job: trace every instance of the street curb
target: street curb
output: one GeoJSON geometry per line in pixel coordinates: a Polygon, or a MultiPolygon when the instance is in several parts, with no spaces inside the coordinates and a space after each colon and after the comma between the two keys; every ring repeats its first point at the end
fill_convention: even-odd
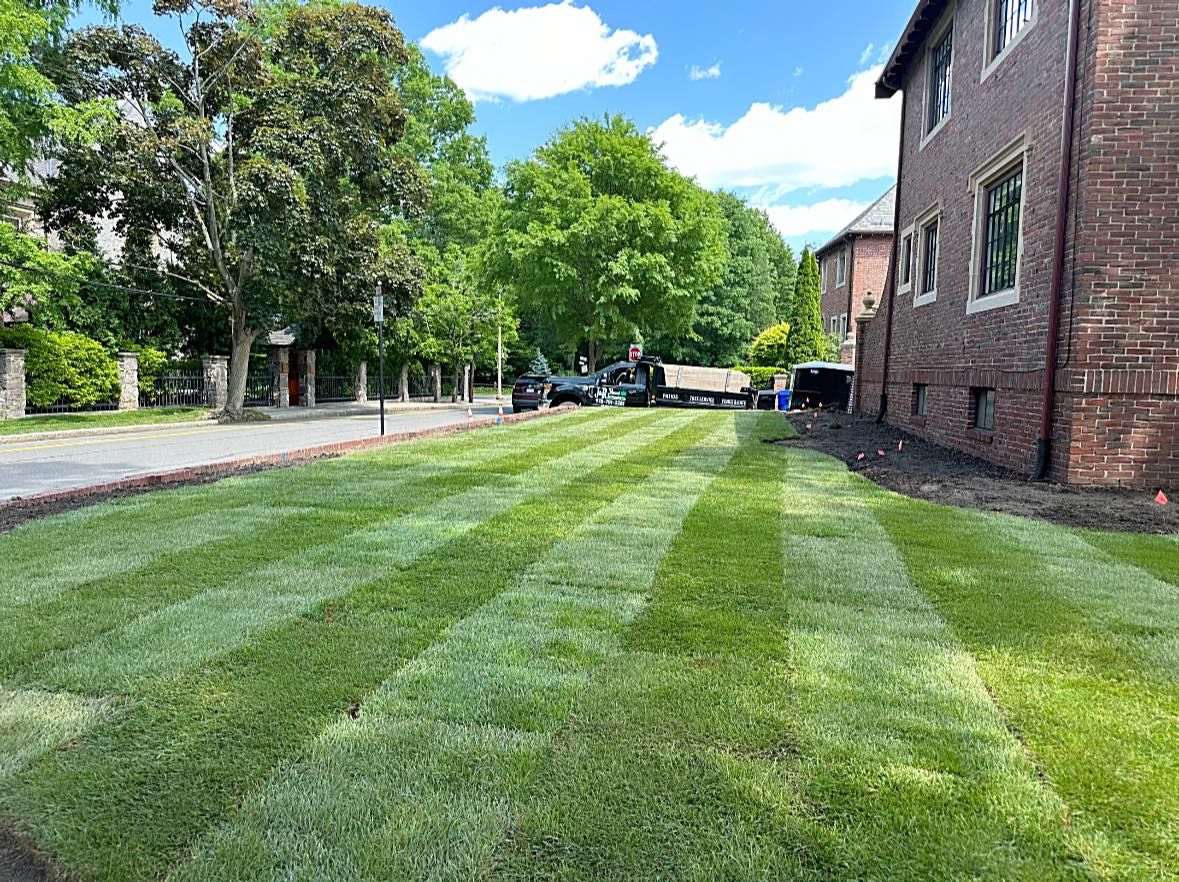
{"type": "MultiPolygon", "coordinates": [[[[190,420],[87,428],[5,435],[0,435],[0,446],[19,443],[117,435],[196,427],[217,424],[211,415],[190,420]]],[[[355,408],[335,411],[310,409],[295,416],[272,417],[266,410],[267,419],[254,421],[253,425],[270,424],[283,424],[324,419],[371,415],[377,417],[379,410],[355,408]]],[[[477,402],[473,405],[466,403],[445,403],[406,407],[387,407],[385,416],[390,417],[405,414],[415,414],[442,411],[460,410],[472,406],[487,406],[487,402],[477,402]]]]}
{"type": "MultiPolygon", "coordinates": [[[[423,438],[453,434],[497,425],[497,418],[483,418],[461,423],[312,446],[283,452],[235,459],[178,469],[135,476],[88,486],[13,498],[0,501],[0,511],[14,508],[29,507],[66,500],[81,500],[89,497],[166,485],[180,485],[198,479],[228,477],[242,471],[308,461],[387,446],[423,438]]],[[[575,409],[564,406],[556,408],[503,416],[504,424],[523,422],[575,409]]]]}

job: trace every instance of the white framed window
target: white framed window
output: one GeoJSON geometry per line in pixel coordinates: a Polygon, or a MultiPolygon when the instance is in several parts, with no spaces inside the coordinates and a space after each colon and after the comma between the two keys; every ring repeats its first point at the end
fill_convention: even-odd
{"type": "Polygon", "coordinates": [[[820,271],[821,293],[826,293],[829,289],[828,279],[829,271],[829,259],[825,257],[820,260],[820,271]]]}
{"type": "Polygon", "coordinates": [[[934,302],[937,298],[938,271],[942,229],[941,225],[942,213],[940,204],[936,204],[916,219],[914,223],[914,246],[916,250],[916,260],[912,280],[915,307],[934,302]]]}
{"type": "Polygon", "coordinates": [[[974,206],[969,293],[967,308],[969,314],[1018,303],[1023,249],[1023,205],[1027,184],[1027,151],[1024,136],[1019,137],[970,176],[970,187],[974,196],[974,206]]]}
{"type": "Polygon", "coordinates": [[[912,287],[913,272],[914,242],[914,227],[911,225],[902,231],[898,254],[898,293],[908,293],[912,287]]]}
{"type": "Polygon", "coordinates": [[[1038,0],[987,0],[985,7],[986,12],[983,67],[980,82],[984,81],[1036,23],[1038,19],[1038,0]]]}
{"type": "Polygon", "coordinates": [[[848,326],[848,314],[844,313],[839,318],[838,332],[841,340],[847,338],[848,326]]]}
{"type": "Polygon", "coordinates": [[[836,283],[836,287],[842,286],[846,283],[847,273],[847,264],[848,250],[845,245],[838,253],[837,258],[836,283]]]}
{"type": "Polygon", "coordinates": [[[829,324],[829,333],[833,334],[837,333],[838,329],[838,316],[834,315],[830,317],[829,324]]]}
{"type": "Polygon", "coordinates": [[[953,45],[954,18],[951,13],[942,25],[935,31],[927,42],[923,137],[918,148],[923,148],[946,123],[950,119],[952,108],[953,45]]]}

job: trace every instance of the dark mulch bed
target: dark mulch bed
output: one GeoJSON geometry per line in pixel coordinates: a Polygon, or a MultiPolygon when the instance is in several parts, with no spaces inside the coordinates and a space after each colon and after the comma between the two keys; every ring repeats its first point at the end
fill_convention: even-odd
{"type": "Polygon", "coordinates": [[[4,882],[45,882],[62,877],[56,873],[42,856],[32,851],[17,837],[0,824],[0,879],[4,882]]]}
{"type": "Polygon", "coordinates": [[[1070,526],[1152,533],[1179,533],[1179,498],[1164,506],[1154,502],[1154,492],[1074,487],[1046,482],[1032,483],[1023,475],[961,452],[926,441],[886,424],[877,424],[874,420],[823,411],[793,412],[787,416],[799,434],[799,438],[781,443],[811,448],[843,460],[848,468],[891,490],[913,497],[951,505],[1035,517],[1070,526]]]}

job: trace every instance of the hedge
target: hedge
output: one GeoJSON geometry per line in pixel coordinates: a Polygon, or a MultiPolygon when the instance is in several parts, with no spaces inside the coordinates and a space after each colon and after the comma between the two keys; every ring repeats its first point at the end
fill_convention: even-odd
{"type": "Polygon", "coordinates": [[[83,335],[72,332],[51,332],[25,325],[0,329],[0,347],[26,350],[26,400],[34,407],[47,407],[59,403],[81,407],[118,400],[120,392],[117,361],[101,344],[83,335]]]}
{"type": "Polygon", "coordinates": [[[789,377],[791,370],[781,367],[749,366],[739,366],[733,366],[733,369],[748,374],[754,387],[760,389],[770,389],[773,385],[773,378],[775,374],[785,374],[789,377]]]}

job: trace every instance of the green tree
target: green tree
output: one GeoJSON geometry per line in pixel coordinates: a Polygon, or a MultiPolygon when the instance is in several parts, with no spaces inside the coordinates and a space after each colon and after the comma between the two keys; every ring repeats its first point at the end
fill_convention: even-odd
{"type": "Polygon", "coordinates": [[[789,358],[781,364],[785,367],[823,357],[828,346],[822,323],[821,306],[821,291],[818,264],[810,249],[806,246],[800,259],[789,324],[791,330],[788,349],[789,358]]]}
{"type": "Polygon", "coordinates": [[[787,367],[791,365],[791,347],[790,327],[788,323],[779,323],[768,328],[760,333],[749,346],[749,362],[751,366],[766,367],[787,367]]]}
{"type": "Polygon", "coordinates": [[[89,275],[95,272],[97,262],[88,255],[68,256],[51,252],[35,237],[20,233],[9,223],[0,221],[0,312],[61,298],[72,300],[77,299],[79,287],[89,275]]]}
{"type": "Polygon", "coordinates": [[[515,339],[516,321],[509,302],[499,295],[498,286],[482,284],[479,249],[494,220],[500,200],[485,139],[471,134],[475,108],[451,78],[432,74],[418,48],[410,46],[407,63],[399,69],[394,80],[408,117],[405,134],[396,149],[423,169],[430,198],[428,208],[420,217],[397,224],[423,266],[425,295],[413,309],[415,328],[400,338],[403,377],[412,355],[452,367],[457,382],[464,370],[489,359],[487,340],[494,341],[497,323],[504,323],[505,343],[515,339]]]}
{"type": "Polygon", "coordinates": [[[780,274],[781,264],[790,264],[791,286],[794,273],[788,247],[773,228],[764,212],[749,206],[740,198],[728,192],[719,192],[714,196],[723,218],[727,252],[723,275],[719,283],[702,294],[691,333],[675,338],[657,336],[647,340],[652,350],[677,360],[706,365],[732,366],[742,359],[751,339],[760,331],[776,321],[783,284],[780,274]]]}
{"type": "Polygon", "coordinates": [[[156,13],[183,25],[184,55],[170,50],[140,27],[92,27],[71,35],[55,80],[59,93],[73,105],[104,99],[119,101],[123,109],[94,144],[65,144],[46,205],[49,222],[63,229],[107,214],[122,234],[147,230],[162,247],[164,273],[203,294],[229,322],[231,343],[228,413],[241,414],[250,346],[265,331],[349,305],[353,316],[365,315],[376,280],[390,293],[407,284],[404,259],[389,261],[381,255],[379,228],[385,216],[414,214],[426,200],[424,182],[414,163],[394,150],[405,128],[405,114],[393,84],[395,70],[408,59],[403,39],[385,10],[353,4],[293,7],[274,28],[265,29],[249,0],[156,0],[156,13]]]}
{"type": "MultiPolygon", "coordinates": [[[[73,117],[57,98],[54,83],[41,69],[46,57],[62,41],[70,17],[83,3],[79,0],[0,0],[0,165],[21,175],[53,129],[68,130],[86,118],[73,117]]],[[[117,9],[117,4],[111,0],[100,0],[93,5],[112,15],[117,9]]],[[[89,106],[84,108],[87,114],[98,108],[89,106]]]]}
{"type": "Polygon", "coordinates": [[[795,258],[792,248],[779,237],[777,243],[772,249],[772,259],[774,263],[777,280],[775,312],[775,322],[788,321],[792,313],[794,295],[797,283],[798,263],[795,258]]]}
{"type": "Polygon", "coordinates": [[[550,323],[564,339],[585,344],[592,371],[606,344],[620,344],[645,334],[683,335],[690,331],[701,294],[718,284],[726,255],[721,217],[712,196],[667,167],[658,149],[628,120],[617,116],[598,121],[583,118],[558,132],[527,161],[510,163],[506,172],[505,202],[485,253],[489,278],[505,287],[524,308],[550,323]]]}

